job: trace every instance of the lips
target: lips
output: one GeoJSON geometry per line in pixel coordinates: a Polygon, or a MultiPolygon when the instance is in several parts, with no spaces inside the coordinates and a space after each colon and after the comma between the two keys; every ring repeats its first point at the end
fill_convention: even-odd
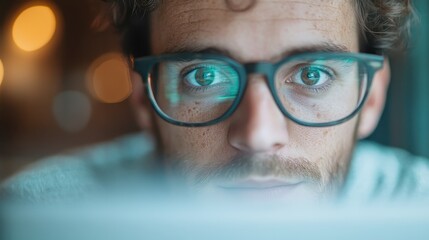
{"type": "MultiPolygon", "coordinates": [[[[239,201],[244,200],[255,200],[256,202],[265,201],[279,201],[283,203],[296,203],[308,198],[308,187],[305,181],[301,179],[298,180],[294,179],[261,178],[260,178],[247,178],[228,182],[224,182],[221,184],[217,184],[218,189],[214,193],[221,197],[232,201],[237,200],[239,201]]],[[[250,201],[251,204],[253,201],[250,201]]]]}
{"type": "Polygon", "coordinates": [[[223,183],[218,186],[221,188],[227,190],[265,190],[281,188],[287,188],[292,189],[304,183],[300,180],[284,179],[278,179],[250,178],[247,179],[234,181],[234,182],[223,183]]]}

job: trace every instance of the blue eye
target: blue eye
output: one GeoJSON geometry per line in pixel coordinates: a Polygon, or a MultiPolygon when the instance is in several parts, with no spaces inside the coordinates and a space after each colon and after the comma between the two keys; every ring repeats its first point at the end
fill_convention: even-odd
{"type": "Polygon", "coordinates": [[[214,69],[210,68],[201,68],[195,71],[195,79],[201,86],[205,86],[209,85],[213,83],[216,77],[216,72],[214,69]]]}
{"type": "Polygon", "coordinates": [[[235,69],[229,65],[221,62],[217,63],[207,62],[205,63],[194,64],[183,68],[182,69],[179,75],[181,84],[179,90],[181,94],[194,97],[207,97],[207,100],[212,97],[216,97],[217,100],[221,100],[234,98],[237,94],[239,90],[239,75],[235,69]]]}
{"type": "Polygon", "coordinates": [[[291,78],[291,82],[311,87],[320,86],[331,80],[333,80],[333,75],[329,70],[319,66],[307,66],[299,69],[291,78]]]}
{"type": "Polygon", "coordinates": [[[225,77],[221,70],[214,66],[201,66],[194,69],[187,73],[184,77],[185,82],[189,85],[193,87],[206,87],[229,81],[225,77]]]}

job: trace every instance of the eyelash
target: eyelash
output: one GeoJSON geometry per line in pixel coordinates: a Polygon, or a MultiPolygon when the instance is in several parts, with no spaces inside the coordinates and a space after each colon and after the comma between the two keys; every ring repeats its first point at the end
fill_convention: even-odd
{"type": "Polygon", "coordinates": [[[316,88],[304,86],[305,85],[298,85],[298,87],[302,88],[302,89],[311,91],[315,93],[322,93],[328,91],[332,84],[333,80],[329,80],[326,84],[324,84],[321,86],[316,88]]]}
{"type": "MultiPolygon", "coordinates": [[[[333,82],[336,80],[335,76],[336,74],[331,70],[325,67],[321,66],[317,66],[317,68],[318,68],[326,74],[329,75],[330,79],[325,83],[320,86],[316,87],[307,86],[293,82],[291,82],[293,85],[307,91],[312,91],[313,93],[317,93],[326,92],[331,87],[333,82]]],[[[298,69],[294,71],[293,72],[292,76],[293,76],[304,69],[304,68],[309,66],[308,64],[306,65],[302,64],[302,65],[295,67],[298,69]]],[[[286,83],[288,83],[288,80],[286,80],[286,83]]],[[[290,77],[286,78],[289,79],[289,78],[290,77]]]]}
{"type": "Polygon", "coordinates": [[[222,87],[221,84],[210,85],[208,86],[195,87],[190,85],[184,81],[184,77],[188,74],[197,69],[202,67],[206,67],[209,65],[205,64],[200,64],[196,65],[193,65],[185,67],[180,73],[181,85],[182,86],[186,88],[189,91],[193,93],[203,93],[213,88],[218,88],[222,87]]]}
{"type": "MultiPolygon", "coordinates": [[[[196,87],[190,85],[183,81],[185,76],[195,70],[202,67],[209,66],[206,64],[200,64],[196,65],[186,66],[180,73],[181,85],[183,87],[188,91],[194,93],[203,93],[213,88],[222,88],[222,84],[218,84],[206,86],[196,87]]],[[[330,78],[327,82],[320,86],[316,87],[307,86],[293,82],[285,82],[291,83],[295,86],[305,91],[310,91],[314,93],[322,93],[328,91],[331,86],[336,79],[335,76],[336,74],[331,70],[323,66],[316,66],[322,71],[330,77],[330,78]]],[[[294,70],[292,76],[298,72],[303,70],[304,68],[310,66],[307,64],[297,65],[295,72],[294,70]]]]}

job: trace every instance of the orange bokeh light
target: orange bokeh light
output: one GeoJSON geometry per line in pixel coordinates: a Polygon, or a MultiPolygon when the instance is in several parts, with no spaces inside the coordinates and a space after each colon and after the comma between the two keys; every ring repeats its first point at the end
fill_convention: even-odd
{"type": "Polygon", "coordinates": [[[50,7],[46,6],[33,6],[28,8],[27,8],[20,13],[14,22],[12,30],[12,36],[15,43],[19,48],[25,51],[34,51],[39,49],[46,45],[53,37],[56,30],[57,23],[55,15],[53,11],[50,7]]]}
{"type": "Polygon", "coordinates": [[[132,90],[129,68],[125,59],[120,53],[110,53],[102,56],[93,63],[89,70],[88,76],[89,86],[94,97],[103,102],[108,103],[117,103],[122,101],[128,97],[132,90]]]}
{"type": "Polygon", "coordinates": [[[0,58],[0,86],[1,86],[4,76],[4,68],[2,60],[0,58]]]}

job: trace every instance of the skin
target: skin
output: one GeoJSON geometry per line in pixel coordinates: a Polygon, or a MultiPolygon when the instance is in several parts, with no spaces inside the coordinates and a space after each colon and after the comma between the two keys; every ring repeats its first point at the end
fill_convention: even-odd
{"type": "MultiPolygon", "coordinates": [[[[389,76],[388,64],[376,74],[369,98],[360,114],[344,124],[323,128],[314,128],[301,126],[284,117],[276,105],[263,76],[256,74],[249,76],[247,89],[239,107],[229,119],[213,126],[198,128],[188,128],[171,125],[158,118],[149,105],[147,97],[143,93],[140,76],[134,74],[133,79],[137,89],[133,94],[134,104],[140,125],[146,130],[152,132],[158,141],[160,152],[167,157],[166,166],[170,175],[181,176],[185,181],[185,185],[196,189],[201,193],[222,196],[235,196],[292,201],[317,201],[337,195],[345,181],[351,156],[356,140],[368,136],[374,129],[382,112],[389,76]],[[283,182],[283,186],[272,188],[271,184],[277,185],[277,181],[283,182]],[[229,174],[227,179],[224,173],[229,174]]],[[[229,9],[225,1],[209,1],[191,0],[187,1],[169,0],[160,5],[151,15],[151,38],[153,54],[169,53],[182,50],[196,50],[210,47],[225,50],[235,59],[243,63],[259,61],[276,61],[280,59],[280,54],[327,43],[344,46],[349,52],[358,52],[358,27],[352,1],[337,1],[289,0],[259,0],[247,11],[236,11],[229,9]]]]}

